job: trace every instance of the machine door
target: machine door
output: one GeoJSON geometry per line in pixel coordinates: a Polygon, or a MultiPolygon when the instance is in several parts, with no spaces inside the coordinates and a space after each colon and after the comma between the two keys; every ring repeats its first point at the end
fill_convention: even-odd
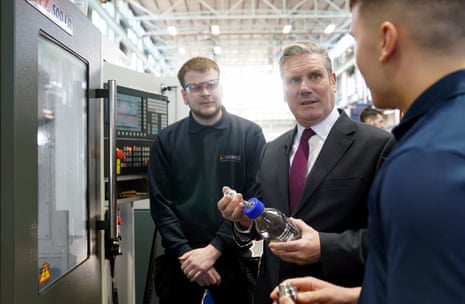
{"type": "Polygon", "coordinates": [[[32,0],[2,1],[2,109],[1,113],[2,129],[2,148],[1,255],[1,283],[0,302],[12,304],[37,303],[97,304],[102,303],[102,266],[104,262],[98,243],[100,237],[96,229],[102,210],[102,141],[101,100],[89,98],[91,90],[100,86],[101,52],[101,35],[82,12],[69,1],[53,0],[42,1],[32,0]],[[3,22],[10,22],[7,35],[3,22]],[[8,67],[7,73],[3,68],[8,67]]]}

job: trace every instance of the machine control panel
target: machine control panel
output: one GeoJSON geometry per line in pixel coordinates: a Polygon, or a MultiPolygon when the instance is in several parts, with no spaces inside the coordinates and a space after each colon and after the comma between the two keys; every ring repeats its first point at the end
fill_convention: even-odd
{"type": "MultiPolygon", "coordinates": [[[[151,145],[155,136],[160,130],[168,125],[168,104],[169,100],[166,96],[125,87],[117,86],[117,93],[116,134],[116,145],[119,156],[117,160],[117,166],[116,171],[118,176],[142,175],[146,175],[150,152],[151,145]]],[[[105,116],[106,124],[105,129],[105,138],[108,139],[108,109],[105,109],[105,116]]]]}
{"type": "Polygon", "coordinates": [[[168,122],[168,112],[167,105],[168,101],[166,96],[154,94],[127,88],[118,87],[117,94],[117,118],[116,122],[117,130],[117,138],[129,138],[152,139],[158,133],[160,129],[166,126],[168,122]]]}

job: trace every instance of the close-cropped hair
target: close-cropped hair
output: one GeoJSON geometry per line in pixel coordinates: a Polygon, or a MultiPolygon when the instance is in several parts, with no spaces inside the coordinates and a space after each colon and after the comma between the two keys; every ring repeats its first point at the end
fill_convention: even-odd
{"type": "Polygon", "coordinates": [[[383,112],[377,109],[369,107],[365,108],[361,111],[359,116],[360,120],[360,121],[365,122],[369,118],[375,118],[379,115],[383,116],[383,112]]]}
{"type": "Polygon", "coordinates": [[[296,55],[305,54],[320,54],[323,58],[325,67],[329,75],[333,74],[332,73],[332,64],[327,49],[311,41],[297,41],[285,47],[279,62],[280,73],[283,77],[283,72],[284,65],[289,58],[296,55]]]}
{"type": "Polygon", "coordinates": [[[465,0],[350,0],[349,6],[352,10],[356,4],[359,8],[359,12],[365,19],[377,22],[390,21],[403,24],[411,33],[410,37],[416,44],[429,51],[435,53],[456,49],[465,45],[465,0]]]}
{"type": "Polygon", "coordinates": [[[177,77],[183,89],[186,85],[184,77],[185,75],[188,71],[206,72],[212,69],[218,72],[218,76],[220,74],[220,70],[218,64],[214,61],[211,59],[204,57],[193,57],[187,61],[183,64],[178,72],[177,77]]]}

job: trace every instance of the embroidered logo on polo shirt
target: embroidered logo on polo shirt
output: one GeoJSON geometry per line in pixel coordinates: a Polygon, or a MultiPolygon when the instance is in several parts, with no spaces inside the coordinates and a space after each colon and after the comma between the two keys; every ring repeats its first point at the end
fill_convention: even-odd
{"type": "Polygon", "coordinates": [[[241,156],[239,155],[222,155],[219,157],[219,161],[222,162],[240,162],[241,160],[241,156]]]}

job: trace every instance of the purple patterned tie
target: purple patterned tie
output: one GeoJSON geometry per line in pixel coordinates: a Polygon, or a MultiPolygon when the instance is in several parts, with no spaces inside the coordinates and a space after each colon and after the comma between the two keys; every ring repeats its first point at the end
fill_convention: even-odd
{"type": "Polygon", "coordinates": [[[308,128],[303,131],[298,148],[296,152],[290,169],[289,176],[289,188],[290,210],[292,214],[299,198],[305,182],[306,177],[308,154],[309,156],[309,147],[308,142],[309,138],[315,134],[312,129],[308,128]]]}

